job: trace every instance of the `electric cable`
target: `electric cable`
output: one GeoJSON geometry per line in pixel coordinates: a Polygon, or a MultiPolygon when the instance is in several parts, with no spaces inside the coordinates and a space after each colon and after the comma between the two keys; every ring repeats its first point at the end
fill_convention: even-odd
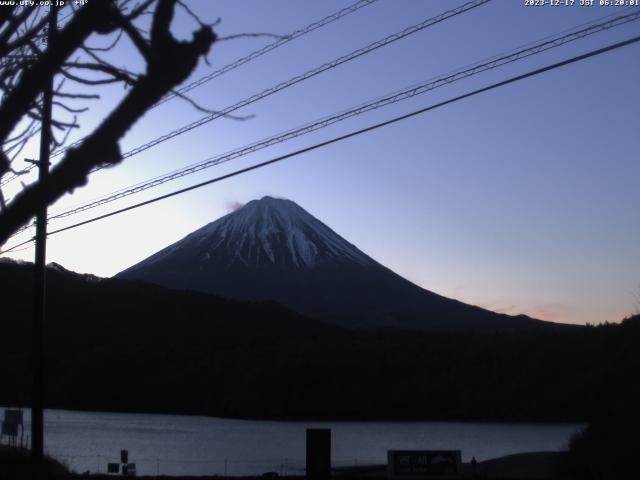
{"type": "MultiPolygon", "coordinates": [[[[293,32],[288,35],[281,37],[275,41],[236,60],[231,63],[224,66],[177,90],[166,95],[150,108],[156,107],[175,97],[193,89],[241,66],[293,40],[325,26],[343,17],[359,10],[374,3],[379,0],[359,0],[353,4],[293,32]]],[[[70,148],[79,145],[86,137],[83,138],[71,144],[52,152],[51,158],[60,155],[70,148]]],[[[21,175],[14,175],[1,182],[0,186],[3,186],[21,175]]],[[[33,164],[24,169],[28,172],[35,168],[33,164]]],[[[60,22],[71,16],[73,11],[59,20],[60,22]]]]}
{"type": "MultiPolygon", "coordinates": [[[[640,35],[632,38],[603,47],[565,60],[548,65],[472,91],[400,116],[318,143],[230,173],[207,180],[133,205],[104,214],[49,232],[48,235],[53,235],[76,228],[169,198],[261,168],[327,146],[413,117],[459,101],[492,90],[571,64],[615,50],[635,43],[640,42],[640,35]]],[[[9,252],[34,240],[28,240],[1,252],[0,254],[9,252]]]]}
{"type": "Polygon", "coordinates": [[[491,57],[490,61],[482,63],[416,84],[399,91],[341,112],[272,136],[219,155],[213,156],[191,165],[105,195],[50,216],[50,220],[64,218],[109,203],[200,171],[238,158],[262,149],[321,129],[367,112],[423,94],[440,87],[472,76],[543,52],[596,33],[640,19],[640,11],[631,14],[615,18],[609,21],[591,25],[586,28],[568,33],[560,37],[554,37],[541,43],[497,57],[491,57]]]}
{"type": "MultiPolygon", "coordinates": [[[[131,157],[166,141],[183,134],[217,119],[228,115],[238,110],[324,72],[332,69],[413,34],[485,4],[493,0],[473,0],[458,7],[446,11],[439,15],[427,19],[410,27],[369,44],[331,61],[323,64],[312,69],[273,86],[213,113],[207,115],[195,121],[153,139],[120,155],[124,159],[131,157]]],[[[75,146],[77,144],[72,144],[54,153],[53,156],[58,155],[75,146]]],[[[98,171],[107,167],[95,167],[92,172],[98,171]]]]}

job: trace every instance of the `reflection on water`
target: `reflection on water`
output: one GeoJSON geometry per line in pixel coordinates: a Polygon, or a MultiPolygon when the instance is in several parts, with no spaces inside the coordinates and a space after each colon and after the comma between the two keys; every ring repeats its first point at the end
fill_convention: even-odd
{"type": "MultiPolygon", "coordinates": [[[[390,449],[461,449],[465,462],[474,456],[479,460],[525,451],[555,451],[564,449],[570,436],[582,426],[575,424],[478,423],[446,422],[290,422],[242,420],[189,416],[85,412],[48,409],[45,413],[45,448],[48,454],[62,461],[76,471],[106,472],[107,462],[118,462],[120,449],[129,449],[129,461],[137,463],[138,475],[202,475],[215,474],[244,475],[275,471],[281,474],[302,474],[304,469],[305,447],[305,429],[309,427],[332,428],[332,463],[334,467],[358,464],[386,463],[386,451],[390,449]]],[[[27,411],[25,430],[29,431],[30,416],[27,411]]]]}

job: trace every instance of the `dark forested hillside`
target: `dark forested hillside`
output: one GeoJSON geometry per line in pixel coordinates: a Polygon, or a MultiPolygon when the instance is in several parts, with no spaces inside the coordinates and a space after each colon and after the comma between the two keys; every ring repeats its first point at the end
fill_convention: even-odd
{"type": "MultiPolygon", "coordinates": [[[[612,408],[640,395],[640,317],[631,318],[617,326],[545,328],[499,334],[420,333],[389,329],[347,330],[306,319],[277,305],[240,303],[194,292],[181,292],[135,282],[99,279],[50,268],[47,358],[47,402],[50,407],[204,414],[243,417],[300,418],[490,419],[501,420],[585,420],[601,409],[612,408]]],[[[28,376],[31,266],[0,263],[0,289],[3,299],[0,403],[27,402],[30,382],[28,376]]]]}

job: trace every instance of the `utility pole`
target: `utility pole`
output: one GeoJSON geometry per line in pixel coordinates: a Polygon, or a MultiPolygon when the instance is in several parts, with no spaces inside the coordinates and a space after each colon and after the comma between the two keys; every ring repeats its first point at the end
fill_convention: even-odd
{"type": "MultiPolygon", "coordinates": [[[[43,197],[36,219],[33,314],[32,327],[32,406],[31,435],[32,439],[31,452],[34,470],[34,478],[40,478],[42,474],[44,445],[44,430],[43,426],[45,361],[44,349],[45,323],[46,271],[47,204],[43,197]]],[[[44,88],[42,98],[43,99],[39,159],[39,175],[38,182],[46,188],[49,172],[49,162],[51,139],[52,100],[53,94],[53,74],[44,88]]],[[[49,13],[49,20],[47,44],[47,51],[51,48],[52,41],[57,27],[57,7],[51,5],[49,13]]]]}

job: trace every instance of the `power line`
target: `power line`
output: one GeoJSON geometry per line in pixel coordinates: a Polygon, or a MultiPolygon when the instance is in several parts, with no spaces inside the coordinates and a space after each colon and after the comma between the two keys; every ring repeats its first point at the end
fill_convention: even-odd
{"type": "MultiPolygon", "coordinates": [[[[379,0],[359,0],[353,4],[310,24],[287,35],[282,37],[271,43],[212,72],[189,84],[179,89],[175,92],[171,92],[158,101],[152,108],[154,108],[170,100],[233,70],[263,55],[284,45],[289,42],[327,25],[345,16],[355,12],[378,1],[379,0]]],[[[83,138],[51,153],[51,157],[55,157],[82,143],[87,137],[83,138]]],[[[0,184],[2,186],[12,181],[20,175],[13,175],[0,184]]],[[[26,168],[26,172],[30,171],[35,167],[31,165],[26,168]]],[[[71,13],[61,19],[60,22],[73,14],[71,13]]]]}
{"type": "Polygon", "coordinates": [[[640,19],[640,11],[595,24],[559,37],[552,37],[544,42],[497,57],[493,57],[487,62],[474,65],[447,75],[433,78],[421,83],[342,112],[338,113],[239,148],[226,153],[208,158],[199,162],[103,196],[81,205],[50,216],[50,220],[64,218],[161,185],[168,182],[238,158],[262,149],[318,130],[339,122],[400,101],[408,99],[465,78],[535,55],[596,33],[616,27],[640,19]]]}
{"type": "Polygon", "coordinates": [[[11,248],[1,252],[0,253],[5,253],[10,252],[17,253],[23,251],[25,251],[33,247],[31,246],[33,245],[23,246],[23,248],[17,248],[19,247],[33,242],[35,240],[31,239],[20,245],[17,245],[11,248]]]}
{"type": "Polygon", "coordinates": [[[304,73],[266,89],[219,111],[205,116],[200,119],[154,139],[123,154],[121,158],[126,159],[166,141],[210,122],[218,118],[228,115],[237,110],[256,102],[326,71],[362,56],[427,28],[487,3],[492,0],[473,0],[458,7],[426,20],[351,52],[332,61],[321,65],[304,73]]]}
{"type": "MultiPolygon", "coordinates": [[[[477,7],[485,4],[493,0],[473,0],[453,9],[446,11],[439,15],[425,20],[417,24],[358,49],[288,80],[275,85],[223,109],[205,116],[200,119],[154,139],[122,154],[120,158],[124,160],[166,141],[176,137],[235,111],[272,95],[276,93],[333,68],[383,47],[394,42],[477,7]]],[[[81,139],[73,144],[66,146],[51,155],[56,156],[81,143],[85,139],[81,139]]],[[[14,175],[0,184],[1,186],[19,177],[14,175]]],[[[90,172],[93,173],[107,167],[96,167],[90,172]]]]}
{"type": "MultiPolygon", "coordinates": [[[[580,32],[599,29],[598,31],[608,29],[639,18],[640,12],[635,14],[620,16],[618,12],[593,19],[589,21],[530,42],[500,53],[449,71],[439,76],[432,77],[426,81],[432,81],[445,76],[449,76],[462,70],[466,70],[497,59],[503,57],[510,55],[529,47],[533,48],[538,43],[553,39],[555,44],[561,39],[560,36],[567,33],[570,35],[579,34],[580,32]],[[611,21],[616,23],[605,22],[600,24],[595,23],[618,16],[611,21]],[[586,26],[587,28],[580,30],[576,30],[586,26]]],[[[174,170],[140,182],[97,197],[92,200],[78,204],[79,207],[120,193],[146,184],[189,169],[198,166],[207,164],[210,160],[218,158],[239,150],[239,148],[230,152],[203,160],[182,168],[174,170]]],[[[414,88],[426,82],[421,82],[378,98],[375,101],[400,93],[408,89],[414,88]]],[[[279,136],[311,124],[306,124],[293,130],[288,130],[268,138],[253,143],[262,142],[279,136]]],[[[629,7],[621,11],[635,11],[635,8],[629,7]]],[[[372,102],[366,102],[350,109],[351,110],[372,102]]],[[[241,147],[241,149],[248,147],[253,144],[241,147]]],[[[349,110],[345,110],[339,113],[344,113],[349,110]]],[[[591,33],[597,33],[596,30],[591,33]]]]}
{"type": "MultiPolygon", "coordinates": [[[[259,93],[255,94],[221,110],[205,116],[193,122],[154,139],[122,154],[122,160],[131,157],[168,140],[185,133],[221,117],[226,116],[237,110],[256,102],[326,71],[383,47],[403,38],[487,3],[493,0],[473,0],[453,9],[409,27],[401,31],[367,45],[297,76],[266,89],[259,93]]],[[[93,172],[100,170],[106,167],[96,167],[93,172]]]]}
{"type": "MultiPolygon", "coordinates": [[[[228,72],[285,44],[291,41],[328,24],[373,3],[378,0],[360,0],[352,5],[341,10],[292,33],[225,66],[177,90],[177,94],[183,94],[228,72]]],[[[171,92],[155,104],[159,105],[175,97],[176,93],[171,92]]]]}
{"type": "MultiPolygon", "coordinates": [[[[209,115],[199,120],[127,152],[122,155],[123,160],[149,148],[218,118],[231,112],[309,78],[373,51],[424,29],[487,3],[492,0],[473,0],[451,10],[446,11],[439,15],[435,16],[375,42],[313,69],[252,96],[215,114],[209,115]]],[[[14,235],[20,233],[30,227],[27,225],[18,230],[14,235]]],[[[1,186],[18,177],[15,176],[0,184],[1,186]]],[[[92,170],[92,173],[103,168],[99,167],[92,170]]],[[[73,144],[64,148],[71,148],[73,144]]]]}
{"type": "MultiPolygon", "coordinates": [[[[632,38],[613,44],[540,68],[510,78],[472,91],[409,113],[354,131],[272,159],[193,185],[117,210],[49,232],[49,235],[56,234],[123,213],[144,206],[239,175],[327,146],[401,121],[456,102],[513,83],[571,64],[615,50],[635,43],[640,42],[640,35],[632,38]]],[[[14,246],[7,250],[0,252],[0,254],[8,252],[32,241],[28,240],[14,246]]]]}
{"type": "MultiPolygon", "coordinates": [[[[195,88],[237,68],[291,41],[304,35],[327,25],[345,16],[371,4],[378,0],[359,0],[359,1],[320,20],[312,23],[285,36],[228,64],[173,92],[169,93],[159,100],[152,108],[156,107],[175,97],[180,94],[183,94],[195,88]]],[[[84,141],[85,137],[54,152],[52,156],[58,156],[68,150],[78,145],[84,141]]]]}
{"type": "Polygon", "coordinates": [[[23,251],[29,248],[31,248],[31,246],[24,248],[19,248],[34,242],[34,238],[30,239],[22,242],[4,250],[0,251],[0,255],[7,253],[23,251]]]}
{"type": "MultiPolygon", "coordinates": [[[[640,19],[640,12],[635,11],[629,14],[618,16],[612,19],[598,23],[583,23],[571,29],[566,29],[555,35],[545,37],[538,43],[530,42],[521,47],[490,57],[483,63],[479,62],[431,79],[350,109],[245,146],[223,154],[212,157],[191,165],[114,192],[49,217],[51,219],[64,218],[105,204],[202,170],[240,157],[275,144],[312,132],[359,114],[418,95],[439,87],[493,68],[525,58],[602,31],[610,29],[640,19]]],[[[34,225],[26,225],[18,230],[12,237],[17,235],[34,225]]],[[[602,20],[612,17],[615,13],[597,19],[602,20]]]]}

